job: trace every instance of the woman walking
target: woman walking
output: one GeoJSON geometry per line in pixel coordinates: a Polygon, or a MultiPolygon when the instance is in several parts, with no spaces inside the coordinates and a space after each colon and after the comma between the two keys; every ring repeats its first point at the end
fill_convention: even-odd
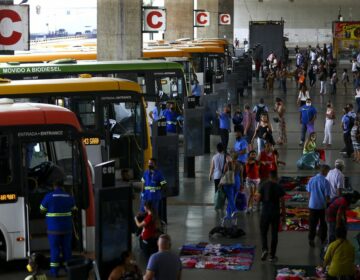
{"type": "Polygon", "coordinates": [[[332,144],[332,129],[334,124],[335,116],[335,112],[331,102],[329,101],[327,104],[326,114],[325,119],[324,138],[322,144],[329,148],[332,144]]]}

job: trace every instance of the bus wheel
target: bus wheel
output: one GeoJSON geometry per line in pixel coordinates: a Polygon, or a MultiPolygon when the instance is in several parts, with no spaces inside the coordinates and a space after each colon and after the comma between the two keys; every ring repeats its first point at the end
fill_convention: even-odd
{"type": "Polygon", "coordinates": [[[6,259],[6,244],[4,236],[2,232],[0,230],[0,259],[4,259],[2,258],[6,259]]]}

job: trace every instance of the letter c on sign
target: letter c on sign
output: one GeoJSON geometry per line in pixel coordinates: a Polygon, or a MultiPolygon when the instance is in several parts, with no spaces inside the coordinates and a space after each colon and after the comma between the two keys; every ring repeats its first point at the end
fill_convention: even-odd
{"type": "MultiPolygon", "coordinates": [[[[16,31],[13,31],[11,35],[9,37],[5,37],[0,33],[0,45],[13,45],[17,43],[21,38],[22,34],[16,31]]],[[[21,21],[21,16],[20,18],[19,14],[12,10],[4,9],[5,10],[0,10],[0,23],[3,19],[8,18],[13,22],[17,22],[21,21]]]]}
{"type": "Polygon", "coordinates": [[[157,29],[161,27],[163,24],[163,22],[159,20],[155,24],[153,20],[154,17],[161,18],[162,16],[162,14],[158,11],[153,11],[148,14],[146,19],[147,25],[153,29],[157,29]]]}
{"type": "Polygon", "coordinates": [[[199,24],[206,24],[208,22],[207,18],[207,14],[203,12],[201,12],[197,14],[196,19],[199,24]]]}
{"type": "Polygon", "coordinates": [[[221,22],[224,23],[229,23],[229,15],[223,14],[225,15],[221,15],[221,22]]]}

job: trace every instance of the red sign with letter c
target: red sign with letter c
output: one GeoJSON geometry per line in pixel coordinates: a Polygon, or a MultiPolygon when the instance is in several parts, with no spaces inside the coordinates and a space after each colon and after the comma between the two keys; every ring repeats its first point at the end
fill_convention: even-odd
{"type": "Polygon", "coordinates": [[[201,12],[197,14],[196,17],[196,22],[201,25],[206,25],[208,22],[207,17],[208,19],[208,14],[204,12],[201,12]]]}
{"type": "Polygon", "coordinates": [[[151,12],[147,14],[146,21],[148,26],[151,28],[155,29],[159,29],[163,24],[163,22],[159,20],[156,22],[158,23],[154,23],[154,20],[153,20],[155,17],[159,19],[163,17],[162,13],[158,11],[151,11],[151,12]]]}
{"type": "MultiPolygon", "coordinates": [[[[21,39],[22,35],[20,32],[14,31],[13,31],[10,36],[6,37],[2,35],[1,31],[0,34],[0,45],[13,45],[15,44],[21,39]]],[[[5,10],[0,10],[0,23],[3,19],[8,18],[14,23],[15,22],[19,22],[22,20],[20,16],[16,11],[12,10],[4,9],[5,10]]]]}

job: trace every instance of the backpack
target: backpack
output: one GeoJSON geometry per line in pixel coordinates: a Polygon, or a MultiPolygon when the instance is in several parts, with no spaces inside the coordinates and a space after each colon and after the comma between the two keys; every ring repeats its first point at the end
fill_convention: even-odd
{"type": "Polygon", "coordinates": [[[257,123],[258,121],[259,123],[260,119],[261,114],[266,112],[265,110],[265,106],[262,106],[256,105],[257,110],[256,111],[256,116],[255,118],[257,123]]]}

